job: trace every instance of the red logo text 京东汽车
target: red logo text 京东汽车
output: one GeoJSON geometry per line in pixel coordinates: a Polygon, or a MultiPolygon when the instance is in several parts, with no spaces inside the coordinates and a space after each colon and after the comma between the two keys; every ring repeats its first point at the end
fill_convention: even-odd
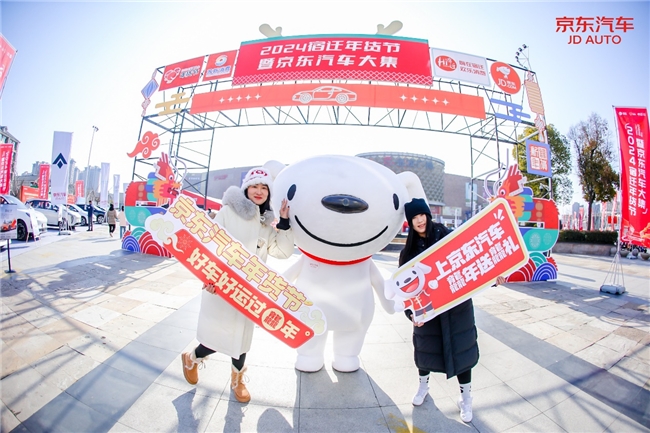
{"type": "Polygon", "coordinates": [[[570,17],[564,16],[556,18],[556,33],[568,33],[568,39],[567,44],[572,45],[617,45],[622,42],[623,37],[620,33],[624,34],[634,29],[634,17],[626,17],[620,16],[616,18],[603,16],[589,17],[580,16],[576,17],[570,17]]]}

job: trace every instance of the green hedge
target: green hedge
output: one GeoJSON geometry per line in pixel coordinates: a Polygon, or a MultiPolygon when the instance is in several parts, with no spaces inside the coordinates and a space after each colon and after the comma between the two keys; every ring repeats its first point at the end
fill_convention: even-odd
{"type": "Polygon", "coordinates": [[[587,243],[616,245],[618,238],[618,232],[614,231],[590,231],[568,230],[563,230],[559,232],[558,242],[568,242],[587,243]]]}

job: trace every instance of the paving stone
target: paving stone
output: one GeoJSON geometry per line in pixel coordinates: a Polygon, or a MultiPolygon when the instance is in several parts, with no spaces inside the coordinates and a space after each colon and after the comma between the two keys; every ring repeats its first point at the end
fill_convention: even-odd
{"type": "Polygon", "coordinates": [[[630,382],[640,387],[642,387],[647,384],[650,379],[650,364],[645,363],[640,361],[636,358],[624,357],[607,371],[630,382]]]}
{"type": "Polygon", "coordinates": [[[624,356],[623,353],[617,352],[603,346],[595,344],[575,353],[576,356],[596,366],[607,370],[615,364],[624,356]]]}
{"type": "Polygon", "coordinates": [[[614,422],[619,415],[615,410],[584,392],[580,391],[574,395],[571,399],[567,399],[546,411],[545,415],[561,427],[568,432],[603,432],[614,422]]]}
{"type": "Polygon", "coordinates": [[[40,328],[41,331],[50,336],[61,343],[66,344],[80,336],[85,334],[94,328],[82,322],[76,320],[70,317],[66,317],[40,328]]]}
{"type": "Polygon", "coordinates": [[[169,431],[190,432],[205,431],[216,407],[220,399],[199,394],[194,390],[185,392],[153,383],[119,419],[119,423],[141,432],[169,431]]]}
{"type": "Polygon", "coordinates": [[[42,375],[37,372],[34,368],[28,366],[14,372],[0,381],[0,387],[2,390],[2,401],[16,417],[18,419],[23,422],[41,408],[57,396],[62,391],[45,381],[42,375]]]}
{"type": "Polygon", "coordinates": [[[572,334],[569,332],[563,332],[545,340],[549,343],[567,352],[572,354],[577,352],[583,349],[591,344],[588,340],[572,334]]]}
{"type": "Polygon", "coordinates": [[[638,342],[644,338],[648,336],[648,333],[643,331],[636,328],[626,326],[622,326],[618,328],[612,333],[621,336],[633,341],[638,342]]]}
{"type": "Polygon", "coordinates": [[[524,324],[518,327],[523,330],[527,332],[532,335],[542,340],[545,340],[562,332],[563,331],[545,322],[541,321],[539,322],[524,324]]]}
{"type": "MultiPolygon", "coordinates": [[[[177,310],[148,303],[141,303],[141,304],[129,310],[126,315],[150,321],[157,323],[161,321],[177,310]]],[[[137,301],[131,301],[134,302],[139,302],[137,301]]]]}
{"type": "Polygon", "coordinates": [[[127,338],[132,340],[141,335],[155,325],[155,322],[126,315],[119,315],[116,318],[97,327],[107,332],[127,338]]]}
{"type": "Polygon", "coordinates": [[[536,371],[530,375],[507,381],[506,384],[516,392],[539,410],[543,412],[576,394],[580,389],[550,372],[543,369],[536,371]]]}
{"type": "MultiPolygon", "coordinates": [[[[476,431],[471,427],[459,420],[458,409],[452,399],[446,397],[433,402],[427,401],[420,406],[415,407],[411,404],[381,407],[385,420],[385,424],[390,430],[390,432],[411,432],[415,433],[426,432],[461,432],[476,431]]],[[[381,431],[378,425],[377,430],[364,430],[367,431],[381,431]]]]}
{"type": "Polygon", "coordinates": [[[301,409],[308,409],[315,408],[326,409],[371,408],[378,407],[378,403],[374,395],[366,372],[360,369],[352,373],[342,373],[331,370],[322,369],[318,372],[301,374],[300,380],[299,405],[301,409]],[[335,399],[330,397],[336,395],[335,399]]]}
{"type": "Polygon", "coordinates": [[[504,431],[507,433],[536,433],[540,432],[551,433],[565,433],[566,431],[542,413],[541,415],[536,416],[531,419],[504,431]]]}
{"type": "Polygon", "coordinates": [[[3,343],[2,350],[0,354],[0,379],[5,377],[23,367],[26,365],[26,362],[13,350],[9,348],[3,343]]]}
{"type": "Polygon", "coordinates": [[[636,346],[637,342],[616,334],[610,334],[600,340],[596,343],[620,353],[624,355],[632,348],[636,346]]]}
{"type": "Polygon", "coordinates": [[[4,403],[0,403],[0,431],[5,432],[9,432],[20,425],[20,422],[4,403]]]}
{"type": "Polygon", "coordinates": [[[478,391],[473,392],[473,418],[472,423],[478,431],[503,431],[526,422],[539,415],[541,412],[505,384],[501,384],[478,391]]]}
{"type": "Polygon", "coordinates": [[[67,345],[71,348],[90,357],[99,362],[103,362],[114,354],[127,344],[132,340],[100,330],[93,329],[93,330],[70,341],[67,345]]]}
{"type": "Polygon", "coordinates": [[[101,307],[106,308],[123,314],[128,312],[137,307],[144,304],[143,302],[118,296],[116,295],[108,294],[103,297],[97,299],[97,304],[101,307]]]}
{"type": "Polygon", "coordinates": [[[71,317],[79,321],[94,327],[99,327],[112,320],[120,316],[121,314],[115,311],[95,305],[83,309],[71,315],[71,317]]]}
{"type": "MultiPolygon", "coordinates": [[[[207,426],[206,432],[259,432],[292,433],[311,430],[301,428],[302,412],[294,408],[272,407],[249,404],[244,405],[237,402],[220,400],[207,426]]],[[[324,425],[329,427],[334,419],[320,419],[316,420],[316,427],[310,431],[322,430],[324,425]]],[[[359,430],[347,430],[351,431],[361,431],[359,430]]]]}
{"type": "Polygon", "coordinates": [[[134,289],[130,289],[119,295],[125,298],[131,299],[143,302],[149,302],[157,296],[158,296],[158,293],[154,291],[138,288],[134,289]]]}
{"type": "Polygon", "coordinates": [[[31,367],[38,371],[45,379],[49,383],[63,391],[73,384],[91,370],[100,364],[91,358],[71,349],[67,346],[63,346],[56,350],[31,363],[31,367]]]}
{"type": "Polygon", "coordinates": [[[512,349],[507,349],[509,350],[494,353],[481,355],[481,364],[488,370],[500,379],[501,381],[506,382],[517,377],[526,376],[540,369],[541,367],[520,354],[516,351],[512,349]]]}

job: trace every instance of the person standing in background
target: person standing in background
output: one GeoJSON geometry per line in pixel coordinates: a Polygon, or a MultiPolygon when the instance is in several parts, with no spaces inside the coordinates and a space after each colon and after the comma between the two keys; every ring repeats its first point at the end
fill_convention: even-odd
{"type": "Polygon", "coordinates": [[[120,239],[122,239],[127,229],[128,223],[126,217],[125,210],[125,208],[126,207],[122,206],[118,215],[118,219],[120,228],[120,239]]]}

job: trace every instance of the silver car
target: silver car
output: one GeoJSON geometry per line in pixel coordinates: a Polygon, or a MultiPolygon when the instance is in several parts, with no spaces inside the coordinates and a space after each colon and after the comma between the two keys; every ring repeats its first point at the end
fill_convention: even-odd
{"type": "Polygon", "coordinates": [[[29,238],[38,239],[42,233],[47,232],[47,218],[40,212],[25,205],[16,197],[9,195],[0,195],[0,204],[15,204],[17,207],[17,239],[25,241],[29,238]]]}
{"type": "MultiPolygon", "coordinates": [[[[26,201],[26,205],[30,206],[38,211],[43,213],[46,217],[48,226],[59,226],[59,206],[54,204],[50,200],[40,199],[30,199],[26,201]]],[[[77,212],[66,207],[69,224],[72,228],[81,224],[81,215],[77,212]]]]}

